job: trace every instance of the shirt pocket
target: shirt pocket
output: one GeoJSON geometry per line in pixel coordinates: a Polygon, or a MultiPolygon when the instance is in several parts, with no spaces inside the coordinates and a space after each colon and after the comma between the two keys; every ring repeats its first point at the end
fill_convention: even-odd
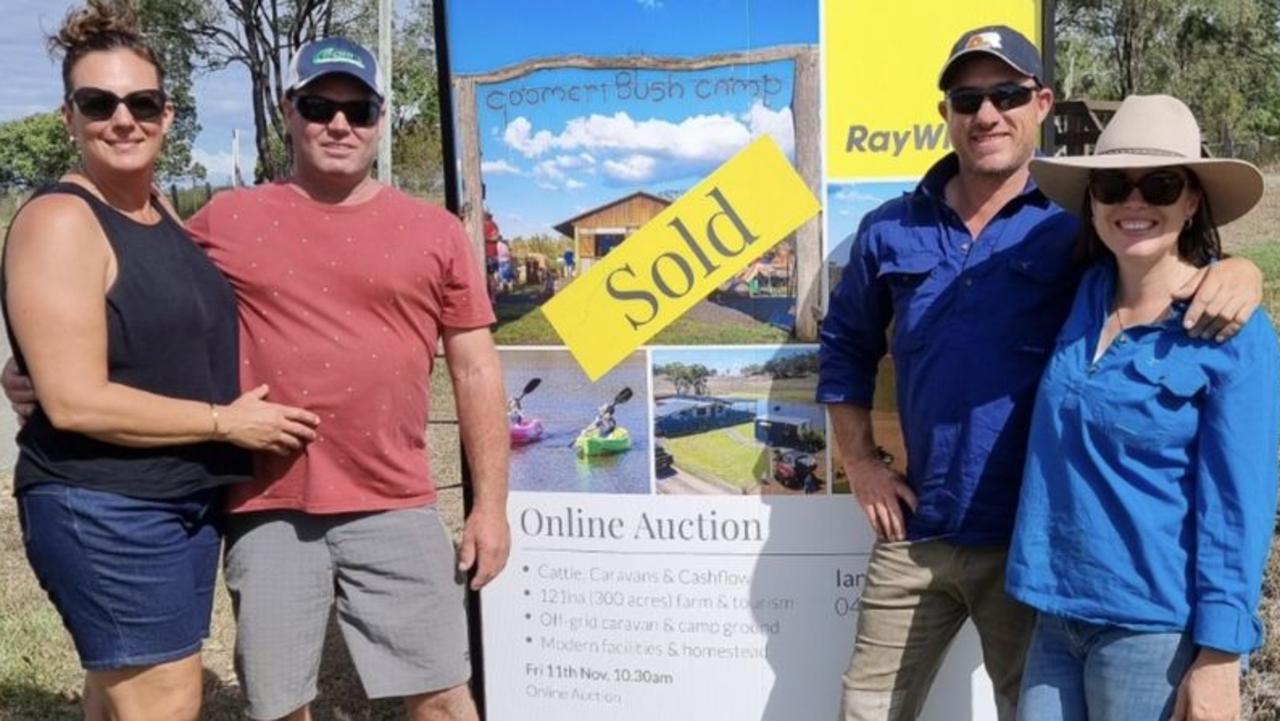
{"type": "Polygon", "coordinates": [[[928,281],[940,264],[941,258],[937,253],[921,250],[900,251],[880,261],[876,278],[888,288],[892,297],[894,316],[893,349],[896,354],[916,348],[922,344],[928,333],[922,322],[928,311],[932,292],[928,281]]]}
{"type": "Polygon", "coordinates": [[[1208,382],[1205,372],[1197,365],[1164,361],[1148,356],[1132,359],[1125,368],[1126,382],[1108,390],[1107,419],[1125,445],[1151,449],[1184,446],[1195,437],[1202,394],[1208,382]]]}

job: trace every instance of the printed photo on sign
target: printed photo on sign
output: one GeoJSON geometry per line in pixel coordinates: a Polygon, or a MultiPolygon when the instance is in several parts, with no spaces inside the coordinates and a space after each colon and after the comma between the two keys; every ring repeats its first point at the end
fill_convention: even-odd
{"type": "Polygon", "coordinates": [[[596,383],[591,383],[571,355],[565,350],[501,349],[507,404],[511,454],[509,481],[512,491],[548,491],[617,494],[645,494],[650,493],[648,391],[646,358],[643,352],[635,353],[596,383]]]}
{"type": "Polygon", "coordinates": [[[817,348],[788,346],[684,350],[654,349],[652,355],[656,489],[662,494],[814,495],[827,493],[827,436],[824,410],[814,400],[817,366],[817,348]]]}
{"type": "MultiPolygon", "coordinates": [[[[575,0],[544,5],[514,22],[492,2],[449,4],[455,139],[464,222],[471,234],[482,236],[490,293],[499,321],[494,334],[499,345],[547,345],[561,342],[539,307],[602,259],[686,191],[757,137],[771,135],[813,189],[819,185],[817,2],[754,1],[729,7],[655,3],[618,7],[607,22],[589,22],[601,12],[598,2],[575,0]]],[[[808,290],[820,273],[820,224],[812,221],[721,286],[653,340],[654,345],[773,344],[812,339],[813,324],[796,321],[813,318],[821,294],[808,290]]]]}

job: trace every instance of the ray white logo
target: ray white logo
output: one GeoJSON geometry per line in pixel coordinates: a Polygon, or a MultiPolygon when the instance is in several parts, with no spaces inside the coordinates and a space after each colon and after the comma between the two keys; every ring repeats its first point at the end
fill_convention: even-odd
{"type": "Polygon", "coordinates": [[[904,129],[874,130],[865,125],[857,124],[849,126],[845,148],[846,153],[861,153],[890,154],[894,157],[898,157],[910,146],[917,152],[936,150],[940,147],[947,151],[951,147],[944,123],[928,124],[918,123],[904,129]]]}

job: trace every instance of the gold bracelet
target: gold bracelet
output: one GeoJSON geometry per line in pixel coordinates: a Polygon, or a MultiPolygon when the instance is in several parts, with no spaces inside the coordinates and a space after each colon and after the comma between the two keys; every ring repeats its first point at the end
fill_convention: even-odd
{"type": "Polygon", "coordinates": [[[217,408],[213,403],[209,403],[209,407],[213,424],[213,438],[217,439],[221,437],[221,431],[219,427],[219,414],[217,408]]]}

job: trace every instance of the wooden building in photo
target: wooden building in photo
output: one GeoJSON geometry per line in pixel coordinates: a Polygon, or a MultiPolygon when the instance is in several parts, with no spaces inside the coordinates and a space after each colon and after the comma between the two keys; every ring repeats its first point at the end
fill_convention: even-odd
{"type": "Polygon", "coordinates": [[[594,262],[602,257],[671,204],[669,200],[644,192],[636,192],[592,209],[556,225],[555,229],[573,240],[576,273],[581,273],[589,269],[594,262]]]}

